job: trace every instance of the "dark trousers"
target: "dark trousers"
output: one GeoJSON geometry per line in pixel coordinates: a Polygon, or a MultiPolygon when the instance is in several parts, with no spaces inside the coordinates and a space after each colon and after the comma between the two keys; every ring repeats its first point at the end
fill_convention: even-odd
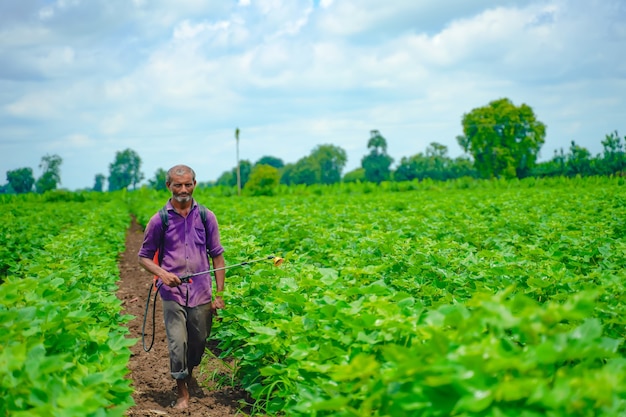
{"type": "Polygon", "coordinates": [[[174,379],[184,379],[191,374],[193,368],[200,364],[203,355],[207,344],[207,339],[210,334],[212,322],[212,312],[210,303],[194,307],[184,307],[173,301],[163,301],[164,318],[170,357],[170,366],[171,374],[174,379]]]}

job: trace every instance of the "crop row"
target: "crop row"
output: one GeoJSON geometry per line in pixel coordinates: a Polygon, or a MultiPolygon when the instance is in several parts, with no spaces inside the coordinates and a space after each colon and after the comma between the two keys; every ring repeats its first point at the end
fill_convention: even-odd
{"type": "Polygon", "coordinates": [[[257,409],[294,415],[433,415],[617,415],[626,413],[626,362],[624,358],[626,234],[626,189],[616,180],[590,180],[556,184],[466,189],[383,192],[350,195],[290,196],[262,199],[219,199],[198,195],[219,217],[228,262],[234,263],[272,253],[287,258],[280,270],[267,263],[228,271],[227,296],[228,307],[214,334],[224,355],[236,359],[239,381],[254,396],[257,409]]]}
{"type": "MultiPolygon", "coordinates": [[[[74,207],[74,203],[66,203],[65,210],[51,203],[39,205],[36,212],[25,210],[29,215],[16,219],[21,226],[30,225],[19,229],[25,244],[18,265],[12,268],[1,288],[0,299],[0,415],[23,416],[121,416],[133,403],[129,381],[125,378],[130,354],[128,347],[133,341],[127,338],[126,317],[120,315],[121,304],[114,294],[119,276],[117,265],[118,254],[124,249],[124,240],[129,218],[126,206],[114,201],[97,206],[87,203],[74,207]],[[31,246],[33,236],[38,243],[31,246]],[[45,238],[40,235],[45,230],[45,238]]],[[[12,244],[13,250],[21,250],[17,244],[12,244]]]]}

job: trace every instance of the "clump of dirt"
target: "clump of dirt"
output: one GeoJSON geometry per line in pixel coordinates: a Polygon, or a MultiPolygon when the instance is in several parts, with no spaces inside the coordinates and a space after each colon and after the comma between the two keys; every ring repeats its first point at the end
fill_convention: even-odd
{"type": "MultiPolygon", "coordinates": [[[[214,343],[209,346],[209,351],[205,355],[202,365],[194,372],[197,382],[196,386],[192,387],[190,405],[186,410],[179,411],[170,406],[176,399],[176,383],[169,373],[169,359],[160,299],[156,302],[155,337],[154,345],[148,353],[144,351],[141,339],[143,317],[149,288],[152,283],[152,276],[140,267],[137,260],[137,254],[143,240],[143,232],[140,226],[133,220],[126,237],[126,248],[119,261],[120,276],[118,297],[123,303],[124,313],[136,316],[128,325],[130,332],[129,337],[138,339],[137,343],[130,348],[132,353],[129,364],[129,377],[133,382],[135,406],[129,409],[127,416],[217,416],[222,417],[246,415],[246,409],[242,407],[248,399],[245,391],[232,386],[211,382],[215,380],[228,381],[230,370],[222,361],[216,358],[218,354],[214,343]]],[[[146,346],[150,345],[152,329],[152,317],[150,313],[146,325],[146,346]]]]}

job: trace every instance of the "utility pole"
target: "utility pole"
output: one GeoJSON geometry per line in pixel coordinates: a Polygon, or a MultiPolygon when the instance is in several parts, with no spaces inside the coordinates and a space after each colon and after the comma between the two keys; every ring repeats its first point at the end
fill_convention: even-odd
{"type": "Polygon", "coordinates": [[[242,195],[241,194],[241,178],[240,171],[239,150],[239,135],[240,131],[237,127],[235,131],[236,144],[236,148],[237,168],[237,186],[238,196],[242,195]]]}

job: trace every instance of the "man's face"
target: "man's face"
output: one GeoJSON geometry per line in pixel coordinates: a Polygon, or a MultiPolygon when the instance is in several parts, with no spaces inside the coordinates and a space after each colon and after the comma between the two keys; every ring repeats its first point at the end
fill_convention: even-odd
{"type": "Polygon", "coordinates": [[[172,175],[170,182],[166,184],[168,188],[172,193],[172,197],[178,202],[183,203],[189,202],[191,200],[193,192],[196,182],[190,173],[186,174],[180,175],[172,175]]]}

